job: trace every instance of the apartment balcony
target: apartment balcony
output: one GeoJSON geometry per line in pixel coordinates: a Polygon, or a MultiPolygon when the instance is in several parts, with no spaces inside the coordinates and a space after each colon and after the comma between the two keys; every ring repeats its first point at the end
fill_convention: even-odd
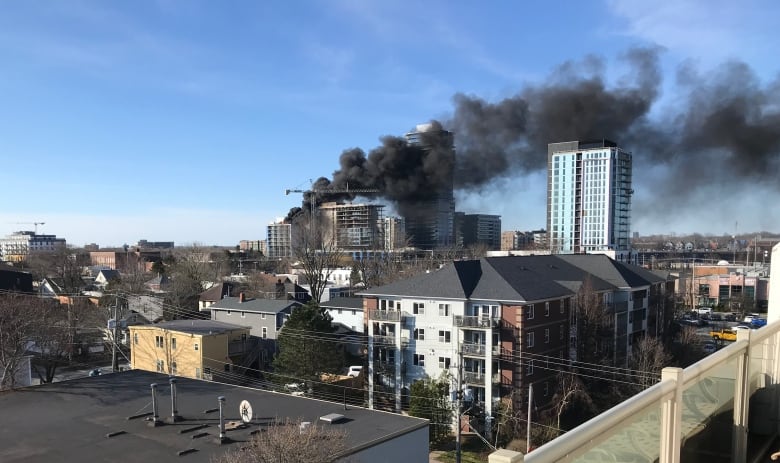
{"type": "Polygon", "coordinates": [[[464,356],[485,358],[487,352],[491,352],[495,356],[499,355],[500,351],[500,346],[491,346],[489,347],[484,344],[470,343],[465,343],[461,345],[461,350],[464,356]]]}
{"type": "Polygon", "coordinates": [[[401,312],[399,311],[373,310],[369,310],[369,320],[379,321],[398,322],[401,320],[401,312]]]}
{"type": "Polygon", "coordinates": [[[395,346],[396,342],[396,336],[391,334],[392,335],[374,335],[373,338],[374,345],[383,346],[395,346]]]}
{"type": "Polygon", "coordinates": [[[484,386],[486,377],[485,373],[471,372],[465,371],[467,372],[463,372],[463,382],[466,384],[484,386]]]}
{"type": "Polygon", "coordinates": [[[499,325],[500,319],[480,316],[455,316],[454,318],[455,326],[463,328],[475,328],[484,329],[497,328],[499,325]]]}
{"type": "Polygon", "coordinates": [[[758,330],[738,330],[736,341],[685,369],[664,368],[660,382],[585,423],[525,455],[523,461],[531,463],[566,461],[644,461],[664,463],[695,461],[752,462],[770,461],[769,454],[776,451],[779,427],[778,392],[780,385],[780,319],[758,330]]]}

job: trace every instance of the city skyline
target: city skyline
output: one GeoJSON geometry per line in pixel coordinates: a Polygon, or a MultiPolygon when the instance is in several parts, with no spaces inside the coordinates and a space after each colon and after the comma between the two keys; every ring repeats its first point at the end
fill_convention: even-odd
{"type": "Polygon", "coordinates": [[[411,4],[343,1],[264,5],[238,1],[226,9],[202,2],[162,1],[123,5],[86,1],[7,5],[0,22],[0,86],[7,98],[0,116],[0,148],[7,199],[0,211],[0,235],[33,228],[32,222],[45,222],[37,231],[66,238],[71,245],[122,246],[142,239],[235,246],[240,239],[265,239],[266,226],[302,202],[299,194],[284,195],[285,189],[307,189],[318,177],[329,177],[340,168],[340,154],[355,147],[369,154],[386,134],[398,137],[433,118],[455,133],[462,173],[456,191],[456,211],[501,215],[504,230],[545,228],[546,215],[546,144],[588,138],[555,128],[549,121],[578,122],[538,112],[561,94],[601,95],[582,131],[612,128],[621,133],[598,133],[632,154],[635,162],[632,231],[642,234],[703,232],[717,235],[780,230],[780,212],[766,199],[779,193],[771,176],[780,166],[780,138],[777,127],[780,82],[772,48],[779,38],[772,21],[780,12],[778,3],[758,0],[744,4],[699,1],[665,2],[651,6],[639,1],[590,1],[567,5],[567,15],[554,5],[516,5],[509,1],[476,6],[465,2],[435,2],[423,11],[411,4]],[[511,118],[525,103],[529,108],[521,127],[511,118]],[[485,130],[499,146],[474,143],[485,130]],[[597,112],[614,100],[614,113],[606,115],[597,112]],[[721,136],[722,127],[734,127],[734,136],[721,136]],[[525,156],[544,141],[536,159],[525,156]],[[503,139],[505,131],[515,128],[520,135],[503,139]],[[686,112],[686,108],[701,106],[709,112],[686,112]],[[533,149],[512,151],[526,142],[533,149]],[[542,120],[550,127],[531,127],[542,120]]]}

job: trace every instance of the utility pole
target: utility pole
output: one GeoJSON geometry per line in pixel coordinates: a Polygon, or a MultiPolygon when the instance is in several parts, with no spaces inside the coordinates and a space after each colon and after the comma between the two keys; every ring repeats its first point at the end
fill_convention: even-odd
{"type": "Polygon", "coordinates": [[[112,349],[112,371],[117,373],[118,369],[117,346],[118,327],[119,323],[118,316],[118,308],[119,300],[118,295],[115,296],[114,315],[114,321],[112,349]]]}
{"type": "MultiPolygon", "coordinates": [[[[528,399],[527,420],[527,430],[526,437],[527,443],[526,450],[526,454],[531,451],[531,420],[533,397],[533,384],[529,383],[528,399]]],[[[528,360],[531,362],[533,360],[528,360]]]]}
{"type": "Polygon", "coordinates": [[[456,400],[456,463],[461,463],[461,419],[462,397],[462,349],[459,347],[458,356],[457,383],[456,400]]]}

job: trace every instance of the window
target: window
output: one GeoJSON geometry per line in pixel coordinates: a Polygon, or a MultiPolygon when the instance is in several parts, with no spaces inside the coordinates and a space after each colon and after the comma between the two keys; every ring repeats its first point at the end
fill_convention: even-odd
{"type": "Polygon", "coordinates": [[[425,338],[425,336],[424,329],[419,328],[421,329],[415,329],[414,332],[414,339],[417,340],[424,340],[425,338]]]}
{"type": "Polygon", "coordinates": [[[565,310],[565,299],[561,299],[560,304],[560,313],[563,314],[564,314],[565,310]]]}
{"type": "Polygon", "coordinates": [[[414,354],[413,360],[413,364],[417,366],[424,366],[425,364],[425,358],[424,354],[414,354]]]}
{"type": "Polygon", "coordinates": [[[157,348],[163,348],[164,346],[164,340],[163,336],[155,336],[155,344],[157,348]]]}
{"type": "Polygon", "coordinates": [[[439,311],[439,315],[442,316],[449,316],[450,314],[450,305],[448,304],[440,304],[438,305],[439,311]]]}
{"type": "Polygon", "coordinates": [[[199,350],[199,346],[197,342],[195,343],[194,344],[194,350],[197,351],[199,350]]]}
{"type": "Polygon", "coordinates": [[[414,304],[413,302],[413,314],[420,315],[424,315],[425,312],[424,303],[419,303],[415,302],[414,304]]]}
{"type": "Polygon", "coordinates": [[[243,310],[241,313],[241,318],[245,318],[245,313],[243,310]]]}
{"type": "Polygon", "coordinates": [[[134,344],[138,345],[138,333],[134,333],[133,338],[134,340],[134,344]]]}
{"type": "Polygon", "coordinates": [[[171,364],[171,373],[172,375],[176,375],[177,373],[177,365],[175,361],[172,361],[171,364]]]}
{"type": "Polygon", "coordinates": [[[450,337],[451,333],[447,330],[439,330],[439,342],[449,342],[451,341],[450,337]]]}
{"type": "Polygon", "coordinates": [[[266,314],[264,313],[262,313],[260,317],[262,319],[266,319],[266,314]]]}
{"type": "Polygon", "coordinates": [[[177,347],[176,338],[171,338],[171,348],[172,350],[176,350],[177,347]]]}
{"type": "Polygon", "coordinates": [[[528,320],[533,319],[535,314],[533,313],[535,312],[534,308],[535,308],[533,304],[528,306],[527,318],[528,320]]]}
{"type": "Polygon", "coordinates": [[[267,338],[267,327],[262,327],[262,338],[265,339],[267,338]]]}
{"type": "Polygon", "coordinates": [[[545,343],[549,343],[550,339],[550,332],[549,328],[545,328],[544,336],[545,338],[545,343]]]}
{"type": "Polygon", "coordinates": [[[157,360],[156,363],[156,368],[157,372],[164,372],[164,360],[157,360]]]}
{"type": "Polygon", "coordinates": [[[526,366],[526,375],[532,375],[533,373],[533,361],[531,360],[529,360],[526,366]]]}
{"type": "Polygon", "coordinates": [[[550,312],[549,302],[545,302],[545,316],[549,318],[550,312]]]}
{"type": "Polygon", "coordinates": [[[439,368],[445,369],[449,369],[450,368],[451,360],[449,357],[439,357],[439,368]]]}
{"type": "Polygon", "coordinates": [[[534,345],[534,333],[533,331],[529,331],[527,334],[527,346],[529,347],[533,347],[534,345]]]}

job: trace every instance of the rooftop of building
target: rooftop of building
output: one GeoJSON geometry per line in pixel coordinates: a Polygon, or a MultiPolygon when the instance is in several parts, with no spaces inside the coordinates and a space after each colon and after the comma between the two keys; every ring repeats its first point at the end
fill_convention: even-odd
{"type": "Polygon", "coordinates": [[[212,320],[174,320],[151,325],[148,327],[199,335],[207,335],[224,333],[243,328],[248,328],[243,326],[212,320]]]}
{"type": "Polygon", "coordinates": [[[284,311],[289,308],[300,306],[300,302],[294,300],[280,299],[246,298],[242,303],[240,297],[225,297],[207,308],[210,309],[220,309],[253,312],[271,313],[274,314],[284,311]]]}
{"type": "Polygon", "coordinates": [[[251,433],[264,429],[276,420],[293,422],[304,421],[336,427],[345,432],[348,451],[353,453],[423,428],[428,428],[426,420],[323,401],[211,382],[177,378],[177,409],[182,421],[151,428],[145,417],[131,418],[152,411],[151,384],[158,383],[157,400],[160,419],[164,420],[171,415],[170,389],[167,375],[137,370],[128,371],[25,388],[0,394],[3,430],[0,434],[0,462],[62,461],[101,461],[122,462],[179,460],[189,462],[211,462],[229,449],[236,449],[251,438],[251,433]],[[218,436],[218,396],[225,397],[224,407],[225,421],[240,421],[239,403],[244,400],[250,401],[254,416],[247,428],[226,431],[226,435],[232,442],[219,445],[215,440],[218,436]],[[328,425],[319,418],[334,413],[344,416],[342,420],[328,425]]]}
{"type": "Polygon", "coordinates": [[[326,302],[319,303],[321,308],[332,309],[342,309],[363,310],[363,298],[357,297],[341,297],[337,298],[334,298],[326,302]]]}
{"type": "Polygon", "coordinates": [[[436,271],[383,286],[362,291],[360,295],[385,295],[415,297],[434,297],[446,299],[474,299],[510,302],[531,302],[575,295],[584,281],[588,280],[593,290],[598,292],[645,286],[664,281],[659,275],[640,267],[615,261],[603,255],[532,255],[526,256],[488,257],[477,260],[457,261],[436,271]]]}

